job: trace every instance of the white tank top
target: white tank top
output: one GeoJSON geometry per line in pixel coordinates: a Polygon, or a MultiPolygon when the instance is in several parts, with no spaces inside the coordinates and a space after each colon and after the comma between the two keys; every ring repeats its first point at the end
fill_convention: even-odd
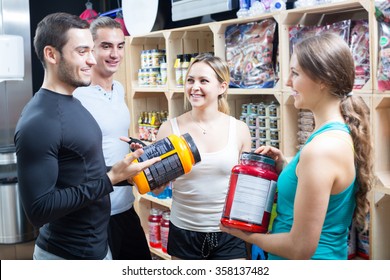
{"type": "MultiPolygon", "coordinates": [[[[239,162],[239,150],[237,142],[236,119],[230,116],[229,131],[229,137],[227,145],[220,151],[209,153],[201,153],[201,162],[195,165],[190,172],[180,177],[173,182],[173,194],[170,220],[176,226],[183,229],[200,232],[220,232],[219,225],[227,193],[231,170],[239,162]]],[[[174,134],[181,135],[178,127],[176,118],[171,120],[172,130],[174,134]]]]}

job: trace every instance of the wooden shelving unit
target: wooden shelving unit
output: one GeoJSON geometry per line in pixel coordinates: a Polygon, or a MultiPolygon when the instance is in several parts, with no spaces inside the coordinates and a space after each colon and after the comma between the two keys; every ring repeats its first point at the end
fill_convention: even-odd
{"type": "MultiPolygon", "coordinates": [[[[231,114],[238,118],[241,112],[241,105],[245,103],[265,101],[274,101],[280,105],[281,122],[280,147],[286,156],[290,159],[297,151],[297,116],[298,112],[294,107],[292,98],[289,94],[289,90],[285,85],[289,70],[290,49],[288,30],[291,25],[311,25],[327,23],[350,19],[365,19],[369,21],[370,51],[370,78],[362,89],[354,91],[358,95],[362,96],[371,110],[371,119],[375,152],[375,169],[378,180],[377,186],[371,192],[371,200],[370,255],[372,259],[390,259],[390,220],[388,216],[390,210],[390,92],[378,92],[376,76],[378,50],[378,25],[374,13],[374,1],[368,0],[348,0],[340,2],[266,14],[257,17],[243,18],[154,32],[140,36],[126,38],[125,74],[118,75],[120,81],[126,85],[128,105],[131,113],[132,123],[130,134],[136,137],[138,129],[137,120],[140,112],[154,110],[168,110],[170,119],[186,112],[183,106],[184,100],[183,89],[176,87],[173,64],[177,54],[201,52],[213,52],[218,56],[225,58],[225,30],[229,25],[245,23],[274,18],[278,25],[279,57],[280,70],[279,79],[273,89],[229,89],[228,100],[231,107],[231,114]],[[141,51],[148,49],[165,49],[168,67],[168,82],[166,86],[153,88],[142,88],[138,86],[137,72],[141,65],[140,58],[141,51]]],[[[170,202],[162,201],[150,196],[141,196],[137,194],[136,208],[143,222],[145,232],[147,232],[147,217],[152,206],[166,209],[170,208],[170,202]]]]}
{"type": "MultiPolygon", "coordinates": [[[[147,238],[149,241],[149,230],[148,219],[151,208],[157,208],[163,210],[167,210],[171,208],[172,199],[169,198],[165,199],[160,199],[149,194],[140,195],[134,187],[133,192],[135,196],[134,206],[140,218],[142,226],[145,232],[147,238]]],[[[149,246],[151,252],[161,258],[168,260],[172,258],[167,254],[162,251],[161,248],[154,248],[149,246]]]]}

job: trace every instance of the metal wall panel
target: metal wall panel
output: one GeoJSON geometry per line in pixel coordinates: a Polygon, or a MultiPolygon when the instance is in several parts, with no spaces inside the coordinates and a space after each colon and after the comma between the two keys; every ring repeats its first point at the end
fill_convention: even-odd
{"type": "Polygon", "coordinates": [[[29,0],[0,0],[0,34],[18,35],[23,37],[24,43],[24,65],[25,72],[23,81],[8,81],[0,83],[0,152],[6,152],[14,150],[14,143],[13,138],[17,121],[24,106],[31,98],[33,94],[32,89],[31,56],[31,48],[29,0]]]}

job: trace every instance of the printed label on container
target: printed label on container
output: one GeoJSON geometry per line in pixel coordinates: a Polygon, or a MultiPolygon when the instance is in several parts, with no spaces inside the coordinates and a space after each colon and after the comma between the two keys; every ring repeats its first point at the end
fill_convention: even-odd
{"type": "Polygon", "coordinates": [[[150,167],[144,170],[145,177],[149,183],[150,189],[152,190],[170,181],[171,181],[184,174],[184,169],[179,157],[175,150],[174,146],[168,138],[166,138],[161,140],[154,143],[153,145],[147,146],[144,149],[144,154],[138,159],[139,163],[151,158],[161,156],[162,160],[154,164],[150,167]]]}
{"type": "Polygon", "coordinates": [[[164,184],[177,178],[185,173],[183,167],[177,154],[176,153],[172,155],[163,159],[159,162],[156,163],[144,171],[144,173],[149,183],[151,191],[152,190],[164,184]]]}
{"type": "Polygon", "coordinates": [[[230,214],[231,219],[244,221],[260,225],[262,224],[264,211],[271,212],[276,188],[276,182],[265,179],[244,174],[239,174],[238,176],[234,198],[230,214]]]}
{"type": "Polygon", "coordinates": [[[169,227],[161,226],[161,242],[162,248],[166,249],[163,251],[166,251],[167,247],[169,231],[169,227]]]}
{"type": "Polygon", "coordinates": [[[156,222],[149,222],[149,242],[155,246],[161,243],[161,242],[160,223],[156,222]]]}

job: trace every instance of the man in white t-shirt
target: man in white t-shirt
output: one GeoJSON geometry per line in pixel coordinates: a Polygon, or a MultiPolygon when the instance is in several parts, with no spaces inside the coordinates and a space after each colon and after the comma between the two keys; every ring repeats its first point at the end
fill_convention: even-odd
{"type": "MultiPolygon", "coordinates": [[[[110,166],[129,153],[129,144],[118,139],[122,136],[127,136],[130,123],[130,115],[125,100],[124,87],[112,77],[117,71],[124,55],[125,38],[120,24],[110,17],[99,17],[91,23],[90,27],[95,45],[93,50],[97,63],[92,69],[92,81],[90,87],[80,87],[75,90],[74,94],[94,117],[102,130],[103,138],[103,151],[106,165],[110,166]]],[[[110,248],[114,259],[136,260],[151,259],[151,256],[145,235],[141,225],[140,220],[133,207],[134,198],[131,185],[114,187],[114,192],[110,193],[111,203],[111,215],[108,234],[110,248]]]]}

